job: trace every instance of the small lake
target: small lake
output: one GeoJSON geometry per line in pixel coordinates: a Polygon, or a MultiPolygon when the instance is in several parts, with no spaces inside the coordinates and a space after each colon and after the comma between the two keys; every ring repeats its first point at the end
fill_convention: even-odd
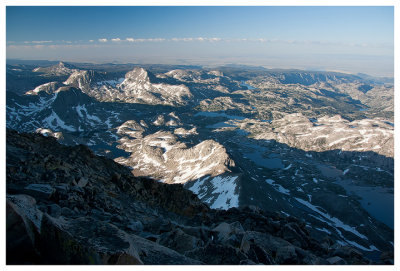
{"type": "Polygon", "coordinates": [[[341,170],[334,168],[336,167],[324,165],[319,164],[318,166],[317,164],[317,169],[326,177],[335,179],[342,175],[343,175],[343,172],[341,170]]]}
{"type": "Polygon", "coordinates": [[[243,86],[247,87],[248,90],[251,90],[256,88],[248,84],[243,81],[242,80],[240,85],[243,86]]]}
{"type": "Polygon", "coordinates": [[[237,126],[224,122],[217,122],[219,123],[214,123],[216,124],[206,126],[206,128],[215,129],[220,128],[231,127],[235,127],[237,126]]]}
{"type": "Polygon", "coordinates": [[[245,152],[247,151],[242,152],[246,157],[253,161],[256,165],[270,169],[280,169],[284,168],[284,164],[283,164],[281,159],[277,158],[277,154],[271,154],[267,157],[262,156],[267,150],[267,148],[254,144],[246,144],[246,145],[255,150],[252,152],[245,152]]]}
{"type": "Polygon", "coordinates": [[[361,198],[360,202],[363,208],[372,216],[382,222],[388,226],[392,229],[394,228],[394,194],[390,189],[381,187],[368,187],[355,185],[351,180],[348,179],[335,182],[343,187],[349,194],[353,194],[361,198]]]}
{"type": "Polygon", "coordinates": [[[225,117],[229,119],[245,120],[245,117],[232,115],[229,115],[223,112],[214,112],[202,111],[200,112],[199,112],[194,115],[195,117],[197,116],[214,117],[225,117]]]}

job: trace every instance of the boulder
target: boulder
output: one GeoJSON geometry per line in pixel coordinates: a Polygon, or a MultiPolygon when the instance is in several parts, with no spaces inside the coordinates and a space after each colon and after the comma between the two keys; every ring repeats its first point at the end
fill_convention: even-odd
{"type": "Polygon", "coordinates": [[[82,188],[85,187],[88,183],[89,182],[87,178],[83,177],[81,177],[78,182],[77,185],[78,186],[82,188]]]}
{"type": "Polygon", "coordinates": [[[173,250],[156,243],[135,235],[131,235],[132,240],[135,247],[143,263],[147,265],[199,265],[204,263],[196,259],[185,256],[173,250]]]}
{"type": "Polygon", "coordinates": [[[35,199],[27,195],[7,195],[6,204],[6,258],[7,264],[29,264],[36,263],[39,259],[38,253],[35,247],[37,237],[40,232],[40,222],[42,214],[36,207],[36,203],[35,199]]]}
{"type": "Polygon", "coordinates": [[[349,258],[362,259],[363,257],[362,253],[356,249],[352,247],[348,246],[343,246],[334,250],[332,254],[333,256],[337,256],[343,258],[349,258]]]}
{"type": "Polygon", "coordinates": [[[193,250],[201,245],[202,241],[193,236],[187,234],[180,229],[175,229],[175,230],[161,234],[158,243],[162,245],[172,249],[178,252],[183,254],[187,251],[193,250]]]}
{"type": "Polygon", "coordinates": [[[50,264],[143,264],[137,252],[129,235],[110,224],[87,217],[83,217],[67,220],[63,218],[56,219],[45,214],[42,220],[39,247],[45,263],[50,264]]]}
{"type": "Polygon", "coordinates": [[[243,234],[244,230],[242,226],[239,222],[234,222],[229,224],[225,222],[223,222],[213,229],[213,231],[218,234],[217,235],[218,241],[222,242],[226,242],[232,235],[237,234],[243,234]]]}
{"type": "Polygon", "coordinates": [[[243,265],[256,265],[256,263],[249,259],[245,259],[247,260],[243,260],[238,264],[243,265]]]}
{"type": "Polygon", "coordinates": [[[249,258],[250,259],[257,263],[270,265],[271,264],[275,264],[275,262],[272,257],[272,256],[261,247],[255,244],[252,244],[247,254],[247,255],[249,258]]]}
{"type": "Polygon", "coordinates": [[[241,261],[247,259],[246,255],[245,255],[237,249],[232,247],[215,244],[210,243],[204,247],[198,248],[191,251],[185,253],[185,256],[201,261],[209,265],[214,265],[218,264],[227,265],[235,265],[240,264],[241,261]]]}
{"type": "Polygon", "coordinates": [[[302,229],[295,223],[292,222],[290,223],[285,224],[281,231],[280,236],[281,234],[282,238],[288,241],[294,245],[303,248],[307,248],[309,243],[309,239],[310,239],[302,229]]]}
{"type": "Polygon", "coordinates": [[[255,250],[255,246],[257,246],[263,250],[269,256],[265,258],[267,262],[271,261],[272,263],[281,264],[292,264],[301,262],[296,253],[295,247],[289,242],[278,237],[273,236],[267,233],[261,233],[252,231],[248,231],[244,233],[240,247],[241,251],[247,255],[258,252],[259,255],[262,255],[259,249],[255,250]]]}
{"type": "Polygon", "coordinates": [[[55,190],[51,185],[47,184],[30,184],[25,187],[24,188],[24,193],[30,195],[35,198],[40,199],[48,199],[54,194],[55,190]]]}
{"type": "Polygon", "coordinates": [[[383,252],[382,252],[380,256],[380,260],[385,264],[392,265],[394,264],[394,252],[392,251],[385,251],[383,252]]]}
{"type": "Polygon", "coordinates": [[[284,245],[286,246],[278,247],[278,248],[276,252],[276,256],[275,259],[278,264],[295,264],[299,262],[299,260],[295,250],[295,247],[292,245],[284,245]]]}
{"type": "Polygon", "coordinates": [[[139,232],[143,231],[144,228],[143,224],[139,221],[130,221],[130,222],[126,227],[130,230],[134,232],[139,232]]]}
{"type": "Polygon", "coordinates": [[[47,209],[48,209],[48,214],[52,216],[53,217],[58,218],[61,214],[62,213],[61,208],[58,204],[53,204],[49,205],[47,209]]]}
{"type": "Polygon", "coordinates": [[[326,259],[327,260],[329,264],[334,265],[343,265],[347,264],[345,260],[338,256],[336,256],[326,259]]]}

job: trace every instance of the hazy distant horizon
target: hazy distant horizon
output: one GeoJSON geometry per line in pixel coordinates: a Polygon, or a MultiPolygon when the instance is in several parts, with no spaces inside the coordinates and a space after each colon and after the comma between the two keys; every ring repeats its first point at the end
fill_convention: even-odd
{"type": "Polygon", "coordinates": [[[75,63],[106,64],[110,63],[115,64],[151,65],[175,65],[198,66],[209,68],[211,68],[228,65],[232,65],[258,67],[275,70],[292,70],[290,69],[299,70],[310,71],[333,72],[352,74],[364,74],[375,77],[382,77],[394,78],[394,73],[388,74],[382,73],[376,74],[372,73],[367,70],[349,70],[337,68],[325,68],[314,66],[315,67],[310,66],[294,65],[272,65],[272,63],[264,64],[258,64],[258,62],[249,62],[219,61],[206,60],[206,59],[196,61],[181,59],[174,61],[162,61],[158,62],[134,59],[135,60],[130,61],[119,59],[98,60],[88,59],[87,60],[81,59],[56,59],[58,58],[50,59],[39,59],[31,58],[33,59],[23,58],[6,58],[6,64],[10,61],[41,61],[58,62],[75,63]]]}
{"type": "Polygon", "coordinates": [[[338,71],[350,73],[363,73],[375,76],[394,77],[394,8],[389,6],[353,7],[321,7],[293,6],[275,7],[271,6],[253,7],[171,7],[166,6],[144,7],[38,7],[7,6],[6,11],[6,58],[59,60],[77,62],[126,62],[164,64],[217,65],[232,63],[262,66],[270,68],[292,68],[296,69],[338,71]]]}

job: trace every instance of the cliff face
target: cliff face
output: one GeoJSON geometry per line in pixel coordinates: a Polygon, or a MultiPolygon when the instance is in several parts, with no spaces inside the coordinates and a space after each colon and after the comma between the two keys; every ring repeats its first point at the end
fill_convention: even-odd
{"type": "MultiPolygon", "coordinates": [[[[336,244],[328,237],[323,240],[316,240],[311,237],[304,223],[293,217],[284,217],[277,213],[268,213],[254,207],[232,208],[227,211],[209,209],[192,193],[178,184],[164,184],[145,178],[134,177],[129,169],[107,158],[95,155],[86,147],[81,145],[72,147],[58,144],[55,139],[37,134],[20,134],[12,130],[7,130],[7,149],[6,162],[7,184],[7,264],[259,264],[371,264],[358,250],[336,244]]],[[[381,263],[392,263],[393,255],[383,255],[381,263]]]]}

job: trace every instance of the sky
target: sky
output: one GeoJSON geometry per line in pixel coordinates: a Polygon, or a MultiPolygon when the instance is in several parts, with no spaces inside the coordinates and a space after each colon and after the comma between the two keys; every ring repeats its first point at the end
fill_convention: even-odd
{"type": "Polygon", "coordinates": [[[317,70],[329,70],[356,73],[365,73],[377,76],[393,76],[394,56],[394,8],[374,6],[368,7],[321,7],[297,6],[215,7],[198,6],[194,7],[155,6],[151,7],[123,7],[119,6],[107,7],[41,7],[6,6],[6,58],[61,60],[65,61],[88,62],[187,64],[198,64],[208,66],[230,64],[260,65],[269,68],[295,68],[317,70]]]}

